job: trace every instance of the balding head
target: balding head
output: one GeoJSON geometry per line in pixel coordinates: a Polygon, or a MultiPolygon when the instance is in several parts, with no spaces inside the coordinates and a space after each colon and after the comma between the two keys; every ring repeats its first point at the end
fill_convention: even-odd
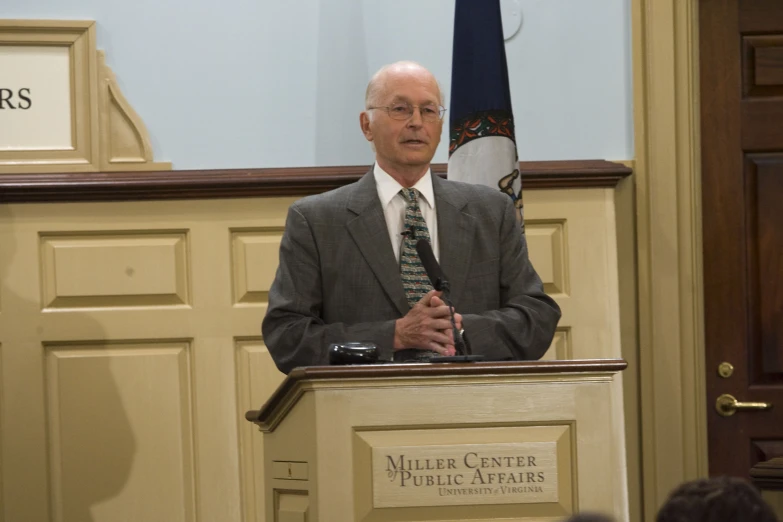
{"type": "Polygon", "coordinates": [[[365,109],[377,106],[382,103],[387,90],[386,85],[390,78],[400,78],[409,77],[413,80],[424,81],[422,82],[430,81],[435,85],[439,96],[439,102],[442,106],[444,102],[442,91],[439,84],[432,73],[421,65],[412,61],[400,61],[384,66],[378,70],[369,81],[366,91],[365,102],[365,109]]]}
{"type": "Polygon", "coordinates": [[[365,137],[371,144],[375,153],[377,165],[405,187],[410,187],[426,173],[440,141],[443,123],[442,119],[443,113],[438,106],[443,104],[442,92],[433,74],[417,63],[405,61],[385,66],[374,75],[368,85],[366,95],[366,109],[360,115],[360,126],[365,137]]]}

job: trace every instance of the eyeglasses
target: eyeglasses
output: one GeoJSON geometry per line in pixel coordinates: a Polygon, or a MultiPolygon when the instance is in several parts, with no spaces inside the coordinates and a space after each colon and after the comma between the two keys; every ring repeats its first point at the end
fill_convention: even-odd
{"type": "Polygon", "coordinates": [[[445,107],[433,105],[423,105],[425,106],[412,105],[405,102],[398,102],[388,106],[368,107],[367,110],[381,109],[386,111],[391,118],[397,120],[407,120],[413,116],[414,108],[418,108],[423,121],[428,122],[435,122],[442,119],[446,111],[445,107]]]}

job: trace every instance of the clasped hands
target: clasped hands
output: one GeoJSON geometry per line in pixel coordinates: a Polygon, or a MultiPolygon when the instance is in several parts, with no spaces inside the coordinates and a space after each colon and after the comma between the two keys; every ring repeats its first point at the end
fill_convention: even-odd
{"type": "MultiPolygon", "coordinates": [[[[397,320],[395,324],[394,350],[413,348],[433,351],[445,356],[455,355],[456,351],[449,307],[442,298],[442,292],[433,290],[425,295],[405,316],[397,320]]],[[[462,330],[462,315],[455,312],[454,317],[457,331],[462,330]]]]}

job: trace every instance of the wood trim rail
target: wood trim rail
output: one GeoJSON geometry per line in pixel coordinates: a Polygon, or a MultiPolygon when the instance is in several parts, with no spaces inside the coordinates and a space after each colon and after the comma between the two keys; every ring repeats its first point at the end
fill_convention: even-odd
{"type": "MultiPolygon", "coordinates": [[[[288,196],[301,196],[320,193],[355,181],[368,171],[369,166],[336,166],[330,167],[278,168],[215,170],[149,171],[145,172],[0,174],[0,203],[70,202],[167,200],[288,196]]],[[[631,174],[632,170],[623,164],[602,160],[520,162],[524,189],[613,188],[621,180],[631,174]]],[[[433,173],[445,176],[447,164],[433,164],[433,173]]]]}
{"type": "Polygon", "coordinates": [[[253,410],[246,412],[246,420],[265,426],[273,414],[285,401],[287,396],[304,380],[370,379],[404,377],[436,377],[494,375],[514,375],[556,373],[562,374],[577,373],[618,372],[627,369],[627,361],[620,359],[585,359],[580,360],[530,361],[515,361],[493,362],[423,364],[387,364],[344,366],[321,366],[296,368],[285,379],[260,410],[253,410]]]}

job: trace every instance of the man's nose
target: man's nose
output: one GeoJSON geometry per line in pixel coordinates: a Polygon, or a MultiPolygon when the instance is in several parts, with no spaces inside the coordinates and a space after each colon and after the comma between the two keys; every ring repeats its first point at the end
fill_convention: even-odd
{"type": "Polygon", "coordinates": [[[421,115],[421,111],[419,107],[413,107],[413,112],[411,116],[408,121],[408,126],[419,127],[423,125],[423,120],[421,115]]]}

